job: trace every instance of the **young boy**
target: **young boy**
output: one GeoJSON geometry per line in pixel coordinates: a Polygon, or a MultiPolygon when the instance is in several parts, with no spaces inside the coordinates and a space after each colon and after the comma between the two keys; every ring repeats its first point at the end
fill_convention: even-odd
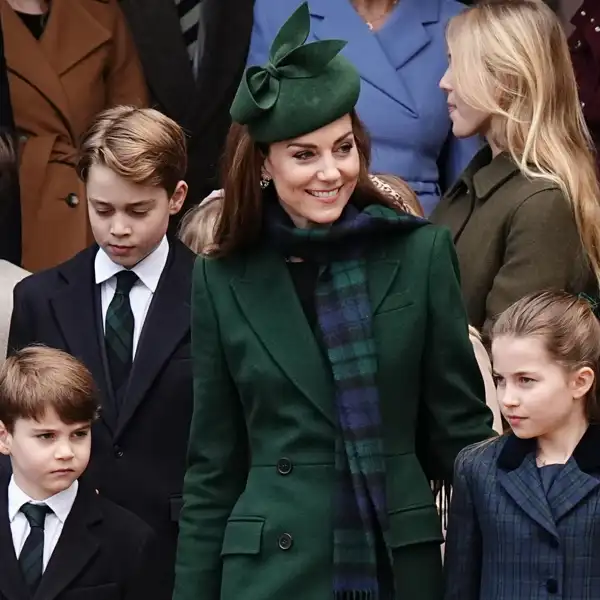
{"type": "Polygon", "coordinates": [[[102,413],[95,427],[89,477],[100,493],[143,518],[156,532],[161,551],[153,570],[160,574],[160,585],[153,590],[152,600],[171,600],[179,512],[192,407],[192,377],[190,355],[190,313],[191,277],[195,255],[180,242],[166,237],[169,217],[180,210],[188,190],[183,178],[186,168],[185,135],[176,123],[155,110],[117,107],[101,113],[81,144],[79,171],[85,183],[91,228],[97,243],[60,266],[34,275],[16,285],[9,341],[9,352],[36,342],[67,351],[87,365],[100,389],[102,413]]]}
{"type": "Polygon", "coordinates": [[[26,598],[63,599],[149,600],[155,575],[150,571],[153,536],[151,529],[138,517],[98,495],[95,490],[79,479],[88,465],[91,447],[91,425],[97,416],[99,407],[91,374],[83,365],[64,352],[44,347],[24,348],[8,359],[0,369],[0,452],[10,457],[12,476],[5,471],[0,476],[0,599],[26,598]]]}

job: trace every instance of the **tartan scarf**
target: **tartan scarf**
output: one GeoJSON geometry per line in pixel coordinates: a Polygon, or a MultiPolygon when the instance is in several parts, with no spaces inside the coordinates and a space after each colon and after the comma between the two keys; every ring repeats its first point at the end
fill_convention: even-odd
{"type": "Polygon", "coordinates": [[[365,251],[386,231],[410,230],[428,222],[423,219],[398,213],[384,206],[372,205],[361,211],[349,204],[338,221],[326,228],[300,229],[295,227],[277,202],[267,205],[265,226],[268,242],[285,255],[319,263],[321,268],[316,287],[316,307],[321,338],[331,367],[335,389],[335,406],[339,425],[335,448],[336,482],[334,504],[333,549],[333,599],[338,600],[393,600],[395,596],[391,556],[384,541],[388,526],[386,495],[386,477],[379,398],[376,380],[378,365],[367,285],[365,251]]]}

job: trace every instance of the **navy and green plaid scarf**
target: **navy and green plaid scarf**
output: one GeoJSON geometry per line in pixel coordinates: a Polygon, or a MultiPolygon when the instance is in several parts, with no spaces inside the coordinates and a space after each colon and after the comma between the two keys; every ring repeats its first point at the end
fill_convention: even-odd
{"type": "Polygon", "coordinates": [[[330,363],[336,391],[335,405],[339,423],[339,432],[335,448],[335,465],[337,480],[334,502],[333,561],[334,565],[333,596],[335,600],[391,600],[395,598],[391,559],[383,538],[389,526],[386,499],[386,477],[379,398],[376,380],[378,365],[367,285],[365,252],[386,231],[410,230],[428,222],[380,205],[372,205],[361,211],[349,204],[340,219],[327,228],[296,229],[277,203],[269,203],[266,215],[266,228],[269,242],[285,255],[316,262],[321,266],[316,288],[316,307],[321,336],[330,363]]]}

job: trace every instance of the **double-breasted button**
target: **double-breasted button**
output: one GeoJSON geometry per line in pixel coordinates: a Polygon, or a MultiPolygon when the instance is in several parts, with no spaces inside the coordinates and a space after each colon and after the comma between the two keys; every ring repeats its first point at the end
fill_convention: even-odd
{"type": "Polygon", "coordinates": [[[116,458],[120,458],[123,457],[124,453],[121,447],[117,445],[115,445],[113,449],[114,451],[114,455],[116,458]]]}
{"type": "Polygon", "coordinates": [[[281,475],[287,475],[291,473],[293,469],[293,465],[291,460],[287,458],[281,458],[277,463],[277,472],[281,475]]]}
{"type": "Polygon", "coordinates": [[[546,588],[549,593],[553,594],[557,593],[558,589],[558,583],[556,579],[554,578],[549,578],[546,583],[546,588]]]}
{"type": "Polygon", "coordinates": [[[74,193],[69,193],[65,199],[65,201],[69,207],[74,208],[78,206],[79,204],[79,200],[78,196],[74,193]]]}
{"type": "Polygon", "coordinates": [[[293,540],[292,536],[288,533],[285,533],[280,536],[279,535],[278,544],[279,548],[284,551],[290,550],[293,544],[293,540]]]}

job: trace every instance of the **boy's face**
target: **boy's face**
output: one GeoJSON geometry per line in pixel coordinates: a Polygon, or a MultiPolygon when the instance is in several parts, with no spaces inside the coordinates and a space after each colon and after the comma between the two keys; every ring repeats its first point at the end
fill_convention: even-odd
{"type": "Polygon", "coordinates": [[[158,245],[167,231],[170,215],[176,214],[181,209],[187,193],[187,185],[184,181],[179,182],[173,195],[170,199],[165,189],[137,184],[130,182],[103,165],[94,165],[89,169],[86,187],[91,227],[96,241],[112,261],[127,268],[131,268],[151,253],[158,245]]]}
{"type": "Polygon", "coordinates": [[[91,446],[91,423],[87,422],[71,424],[63,423],[54,410],[50,410],[38,421],[31,419],[16,419],[12,433],[8,432],[3,423],[0,421],[0,452],[10,456],[15,480],[19,487],[34,500],[44,500],[68,488],[85,470],[89,462],[91,446]]]}

